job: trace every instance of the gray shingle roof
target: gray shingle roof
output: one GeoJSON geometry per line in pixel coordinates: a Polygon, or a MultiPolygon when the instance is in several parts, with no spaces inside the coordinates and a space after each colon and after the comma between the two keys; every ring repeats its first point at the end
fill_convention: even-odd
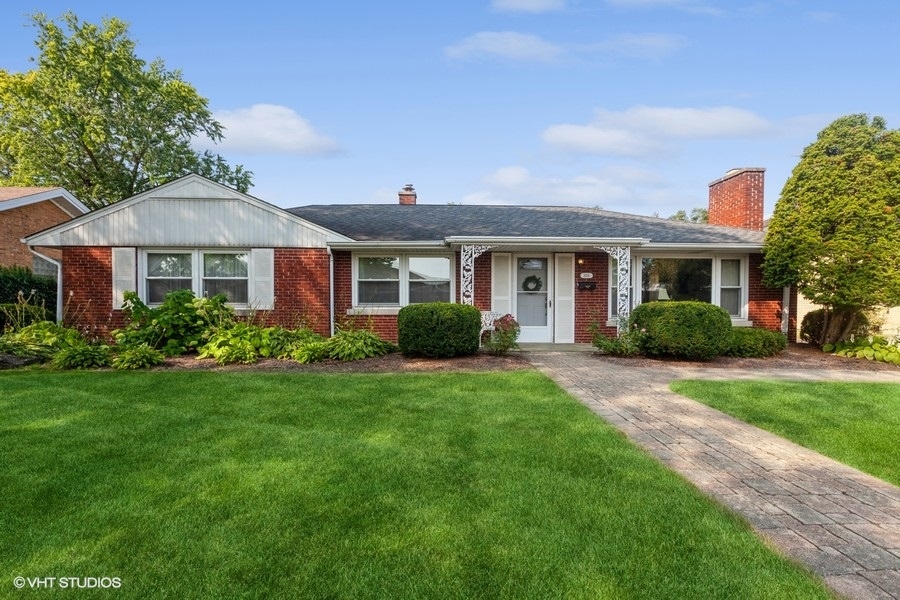
{"type": "Polygon", "coordinates": [[[696,244],[763,244],[763,232],[727,227],[673,221],[666,219],[578,207],[545,206],[461,205],[440,205],[359,204],[355,205],[314,205],[287,209],[290,213],[358,241],[414,241],[443,240],[449,237],[549,237],[572,238],[643,238],[655,243],[696,244]]]}

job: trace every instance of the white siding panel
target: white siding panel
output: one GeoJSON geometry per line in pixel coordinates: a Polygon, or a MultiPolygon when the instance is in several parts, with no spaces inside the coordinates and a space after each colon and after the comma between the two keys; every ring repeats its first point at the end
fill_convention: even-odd
{"type": "Polygon", "coordinates": [[[325,234],[288,216],[236,198],[181,198],[152,197],[84,223],[60,234],[60,245],[85,245],[163,247],[220,247],[224,246],[247,247],[324,247],[326,242],[325,234]]]}

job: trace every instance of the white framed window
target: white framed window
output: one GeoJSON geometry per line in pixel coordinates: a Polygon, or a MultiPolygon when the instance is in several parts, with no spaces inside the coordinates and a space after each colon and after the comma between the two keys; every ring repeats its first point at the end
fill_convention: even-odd
{"type": "Polygon", "coordinates": [[[182,290],[193,289],[193,257],[191,252],[146,252],[145,257],[145,283],[142,296],[148,304],[160,304],[169,292],[182,290]]]}
{"type": "MultiPolygon", "coordinates": [[[[640,281],[640,296],[635,298],[635,287],[629,289],[633,305],[653,301],[676,300],[696,300],[712,303],[725,309],[735,322],[747,320],[748,306],[748,261],[746,257],[679,255],[641,255],[633,257],[631,279],[633,287],[636,281],[640,281]]],[[[609,316],[611,320],[617,319],[617,260],[609,258],[609,316]]]]}
{"type": "Polygon", "coordinates": [[[250,308],[271,309],[274,303],[274,249],[144,249],[139,252],[137,288],[139,296],[149,305],[159,305],[170,291],[192,290],[197,297],[210,297],[224,293],[228,303],[236,308],[250,308]]]}
{"type": "Polygon", "coordinates": [[[450,255],[398,254],[359,254],[353,256],[353,307],[400,307],[410,304],[429,302],[452,302],[454,297],[453,257],[450,255]]]}

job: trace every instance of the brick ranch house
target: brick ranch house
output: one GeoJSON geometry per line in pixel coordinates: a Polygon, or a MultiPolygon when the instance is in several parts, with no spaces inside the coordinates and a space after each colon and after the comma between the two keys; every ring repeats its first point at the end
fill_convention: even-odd
{"type": "Polygon", "coordinates": [[[45,256],[35,255],[22,240],[22,237],[30,233],[56,225],[88,212],[88,208],[65,189],[57,187],[0,187],[0,265],[5,267],[18,266],[28,267],[38,274],[57,276],[56,263],[61,257],[61,252],[57,249],[48,249],[45,256]]]}
{"type": "Polygon", "coordinates": [[[198,295],[225,293],[238,312],[287,326],[306,324],[325,336],[346,320],[364,321],[387,339],[397,340],[396,315],[401,307],[416,302],[447,301],[471,304],[482,310],[487,322],[495,315],[514,314],[522,327],[520,342],[589,343],[592,321],[610,335],[638,303],[655,300],[696,298],[724,307],[737,325],[762,327],[794,335],[796,328],[796,292],[763,287],[760,282],[764,168],[736,169],[710,184],[709,226],[586,208],[553,206],[419,205],[411,184],[400,191],[398,204],[316,205],[285,210],[193,174],[27,237],[24,241],[33,249],[53,248],[62,251],[62,301],[73,307],[79,325],[107,331],[123,324],[123,293],[134,290],[149,305],[161,302],[168,290],[191,289],[198,295]]]}

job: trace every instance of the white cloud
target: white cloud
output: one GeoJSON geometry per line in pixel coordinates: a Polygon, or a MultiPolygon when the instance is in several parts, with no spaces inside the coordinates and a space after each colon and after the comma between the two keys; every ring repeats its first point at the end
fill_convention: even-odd
{"type": "Polygon", "coordinates": [[[713,15],[720,15],[723,11],[707,2],[700,0],[606,0],[607,5],[619,8],[630,9],[642,9],[665,8],[674,9],[693,13],[713,15]]]}
{"type": "Polygon", "coordinates": [[[543,132],[542,139],[550,145],[569,151],[632,157],[651,156],[665,153],[673,141],[679,140],[757,137],[773,133],[774,129],[768,121],[749,111],[731,107],[701,108],[678,108],[637,106],[621,112],[598,110],[595,119],[587,125],[565,124],[552,125],[543,132]]]}
{"type": "Polygon", "coordinates": [[[502,168],[485,176],[483,180],[486,189],[471,193],[463,197],[463,204],[545,205],[596,206],[603,202],[618,202],[627,200],[630,196],[628,187],[617,183],[614,179],[592,174],[567,177],[535,177],[525,167],[515,166],[502,168]]]}
{"type": "Polygon", "coordinates": [[[530,177],[529,171],[525,167],[514,166],[501,168],[489,175],[485,178],[486,182],[492,185],[500,187],[513,187],[527,183],[530,177]]]}
{"type": "Polygon", "coordinates": [[[623,34],[604,41],[591,47],[591,49],[607,54],[631,58],[656,60],[671,54],[685,45],[685,39],[679,36],[663,34],[623,34]]]}
{"type": "Polygon", "coordinates": [[[818,11],[806,13],[807,18],[814,21],[819,22],[833,22],[838,19],[840,15],[834,12],[818,11]]]}
{"type": "Polygon", "coordinates": [[[460,60],[469,60],[487,57],[497,57],[511,60],[524,61],[553,62],[564,53],[561,47],[543,40],[537,36],[515,32],[479,32],[462,40],[458,44],[445,48],[445,54],[448,58],[460,60]]]}
{"type": "Polygon", "coordinates": [[[501,12],[527,12],[536,13],[562,10],[566,4],[565,0],[492,0],[491,5],[492,9],[501,12]]]}
{"type": "Polygon", "coordinates": [[[280,154],[323,155],[332,154],[340,150],[338,143],[332,139],[317,132],[309,122],[290,108],[281,105],[265,104],[256,104],[247,108],[216,111],[213,116],[224,126],[224,140],[215,148],[237,153],[258,154],[280,154]]]}

